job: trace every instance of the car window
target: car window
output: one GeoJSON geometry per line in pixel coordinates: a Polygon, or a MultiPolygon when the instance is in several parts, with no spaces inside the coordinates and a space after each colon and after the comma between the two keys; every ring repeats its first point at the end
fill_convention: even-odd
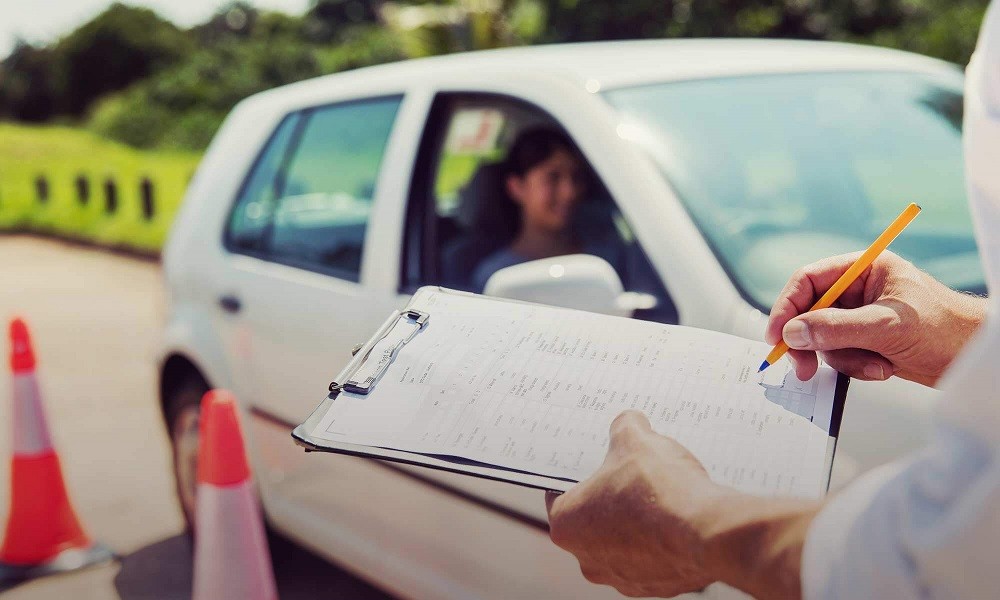
{"type": "Polygon", "coordinates": [[[380,165],[401,99],[394,97],[347,103],[315,109],[307,114],[297,143],[292,151],[283,175],[278,178],[278,195],[270,228],[265,241],[268,255],[277,260],[312,269],[316,269],[355,281],[359,279],[363,245],[380,165]]]}
{"type": "MultiPolygon", "coordinates": [[[[462,97],[451,102],[439,98],[425,134],[422,155],[418,160],[408,215],[408,241],[404,265],[404,290],[409,291],[421,285],[443,285],[451,288],[482,292],[480,278],[495,265],[517,264],[517,259],[506,255],[520,230],[521,210],[509,196],[505,186],[505,161],[512,145],[527,131],[543,129],[566,133],[550,116],[537,108],[508,98],[462,97]]],[[[678,315],[659,278],[608,191],[581,154],[579,167],[584,191],[575,204],[568,226],[579,244],[579,251],[604,258],[617,272],[626,290],[651,294],[657,298],[657,307],[636,316],[675,323],[678,315]]]]}
{"type": "Polygon", "coordinates": [[[238,197],[230,219],[226,237],[227,247],[236,251],[263,251],[263,235],[271,222],[271,218],[278,195],[277,176],[281,169],[301,116],[295,113],[284,118],[267,143],[263,151],[255,163],[238,197]]]}

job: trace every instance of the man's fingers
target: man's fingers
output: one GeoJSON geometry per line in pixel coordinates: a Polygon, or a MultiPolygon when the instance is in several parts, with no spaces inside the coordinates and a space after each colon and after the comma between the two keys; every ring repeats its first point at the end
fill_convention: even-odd
{"type": "Polygon", "coordinates": [[[612,422],[610,426],[610,435],[608,451],[606,461],[618,456],[624,455],[637,448],[642,435],[652,431],[650,423],[645,414],[636,410],[628,410],[619,414],[612,422]]]}
{"type": "MultiPolygon", "coordinates": [[[[886,358],[878,353],[867,350],[853,348],[831,351],[822,353],[824,362],[836,370],[856,379],[874,381],[880,381],[885,380],[894,375],[896,371],[895,366],[886,358]]],[[[789,350],[788,355],[792,362],[798,379],[805,381],[813,377],[818,369],[818,358],[816,353],[812,351],[796,350],[789,350]]]]}
{"type": "MultiPolygon", "coordinates": [[[[835,282],[853,263],[860,253],[852,253],[824,259],[803,267],[794,273],[779,294],[771,310],[765,336],[766,341],[771,344],[777,344],[781,339],[782,328],[789,320],[807,311],[835,282]]],[[[864,275],[844,293],[846,295],[864,287],[864,275]]]]}
{"type": "Polygon", "coordinates": [[[818,358],[815,352],[799,350],[789,350],[788,355],[792,362],[798,379],[802,381],[806,381],[814,376],[818,369],[818,358]]]}
{"type": "Polygon", "coordinates": [[[846,349],[822,353],[825,362],[838,371],[856,379],[875,381],[881,381],[887,379],[895,374],[895,367],[891,362],[881,355],[871,351],[858,349],[846,349]]]}
{"type": "Polygon", "coordinates": [[[829,308],[806,313],[787,322],[781,331],[784,340],[792,349],[820,351],[829,351],[850,348],[857,348],[882,352],[891,341],[892,326],[899,322],[899,314],[889,307],[881,304],[873,304],[851,309],[829,308]]]}
{"type": "Polygon", "coordinates": [[[545,491],[545,503],[547,512],[551,520],[553,506],[556,501],[562,494],[559,492],[549,491],[545,491]]]}
{"type": "Polygon", "coordinates": [[[610,426],[611,443],[614,444],[616,440],[642,432],[648,432],[652,430],[651,425],[645,414],[637,410],[626,410],[618,415],[612,422],[610,426]]]}

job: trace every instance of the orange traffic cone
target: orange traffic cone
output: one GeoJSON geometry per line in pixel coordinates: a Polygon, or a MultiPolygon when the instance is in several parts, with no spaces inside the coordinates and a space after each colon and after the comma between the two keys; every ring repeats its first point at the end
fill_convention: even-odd
{"type": "Polygon", "coordinates": [[[0,585],[34,577],[73,570],[105,562],[113,558],[113,554],[105,547],[90,540],[83,530],[71,505],[63,480],[58,456],[52,445],[43,411],[38,384],[34,374],[35,361],[27,328],[21,318],[10,322],[11,364],[13,380],[13,456],[11,466],[11,503],[3,543],[0,549],[0,585]]]}
{"type": "Polygon", "coordinates": [[[202,399],[195,525],[193,600],[277,600],[277,594],[271,560],[264,532],[261,516],[238,422],[235,400],[228,391],[209,391],[202,399]]]}

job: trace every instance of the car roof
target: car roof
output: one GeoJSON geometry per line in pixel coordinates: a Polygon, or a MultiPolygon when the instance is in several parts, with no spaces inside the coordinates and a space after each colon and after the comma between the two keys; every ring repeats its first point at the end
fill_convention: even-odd
{"type": "Polygon", "coordinates": [[[541,45],[468,52],[402,61],[342,72],[292,84],[263,94],[269,96],[280,89],[300,92],[332,84],[343,85],[354,81],[433,82],[436,77],[454,76],[464,71],[480,73],[487,71],[513,75],[528,69],[537,74],[547,74],[573,81],[591,91],[678,80],[761,74],[842,71],[913,71],[935,73],[960,73],[956,65],[917,54],[872,46],[820,41],[764,39],[712,39],[643,40],[541,45]]]}

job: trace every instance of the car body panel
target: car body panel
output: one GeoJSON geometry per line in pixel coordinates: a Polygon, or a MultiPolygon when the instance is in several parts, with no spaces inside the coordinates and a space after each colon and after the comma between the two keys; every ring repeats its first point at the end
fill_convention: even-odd
{"type": "Polygon", "coordinates": [[[528,74],[558,78],[582,88],[601,90],[658,82],[758,74],[843,71],[873,71],[896,70],[926,72],[956,71],[955,65],[921,55],[883,48],[833,42],[748,39],[678,39],[560,44],[460,53],[391,63],[307,80],[256,95],[250,100],[271,103],[288,102],[287,109],[324,103],[328,97],[367,95],[370,87],[403,86],[409,88],[422,82],[442,80],[456,73],[484,74],[515,73],[520,77],[528,74]]]}

